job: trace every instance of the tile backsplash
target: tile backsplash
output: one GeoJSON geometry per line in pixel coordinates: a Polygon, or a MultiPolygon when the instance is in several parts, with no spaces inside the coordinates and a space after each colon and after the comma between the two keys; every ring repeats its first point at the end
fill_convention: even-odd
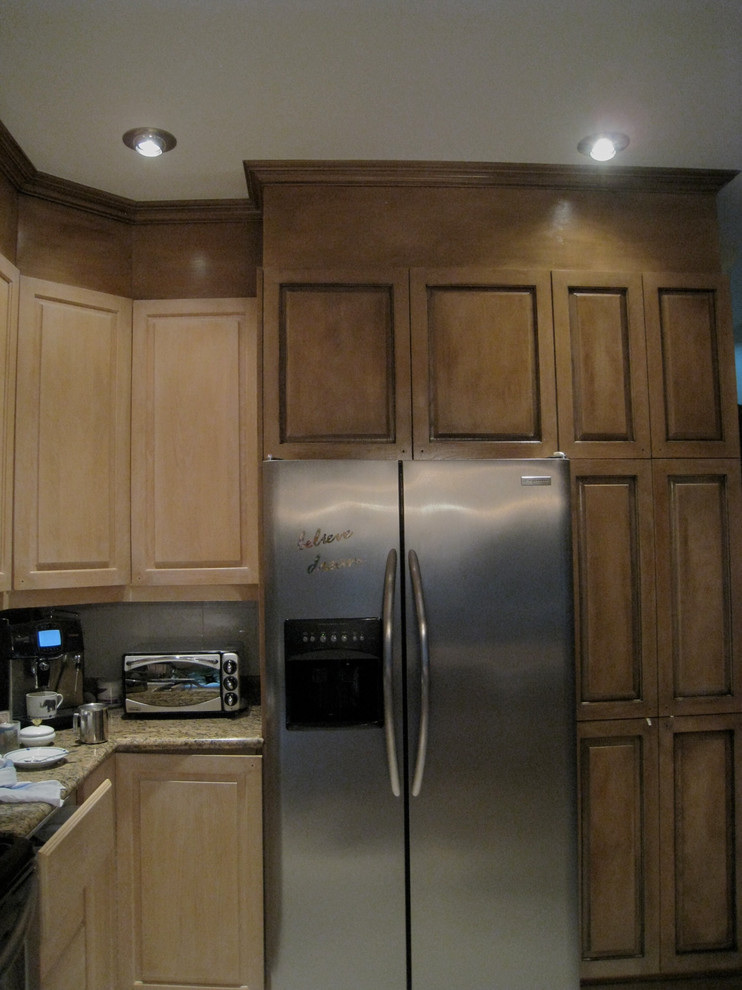
{"type": "Polygon", "coordinates": [[[83,631],[86,678],[116,679],[120,677],[123,653],[157,651],[170,652],[212,649],[230,649],[239,653],[247,676],[257,679],[259,675],[258,605],[254,602],[188,602],[184,603],[126,603],[82,605],[73,607],[79,615],[83,631]]]}

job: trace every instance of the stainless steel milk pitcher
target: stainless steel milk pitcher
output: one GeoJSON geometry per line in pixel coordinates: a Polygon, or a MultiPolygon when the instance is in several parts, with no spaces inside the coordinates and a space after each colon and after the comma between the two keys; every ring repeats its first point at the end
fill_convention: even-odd
{"type": "Polygon", "coordinates": [[[73,715],[73,729],[77,729],[77,740],[85,744],[94,744],[106,742],[108,733],[108,707],[104,703],[84,703],[73,715]]]}

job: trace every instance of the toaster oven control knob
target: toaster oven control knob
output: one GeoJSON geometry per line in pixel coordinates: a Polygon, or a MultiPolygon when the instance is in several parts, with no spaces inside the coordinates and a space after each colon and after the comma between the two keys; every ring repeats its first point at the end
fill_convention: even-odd
{"type": "Polygon", "coordinates": [[[226,691],[233,692],[237,689],[238,685],[238,681],[236,677],[232,675],[225,677],[223,681],[223,685],[226,691]]]}
{"type": "Polygon", "coordinates": [[[238,698],[237,694],[230,692],[225,695],[224,700],[225,706],[229,708],[236,706],[238,702],[238,698]]]}
{"type": "Polygon", "coordinates": [[[226,658],[223,663],[223,669],[225,673],[230,674],[234,674],[237,668],[237,661],[232,658],[226,658]]]}

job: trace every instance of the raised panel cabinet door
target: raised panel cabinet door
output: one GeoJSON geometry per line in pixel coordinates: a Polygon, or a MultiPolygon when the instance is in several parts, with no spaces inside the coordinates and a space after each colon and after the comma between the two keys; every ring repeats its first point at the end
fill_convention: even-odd
{"type": "Polygon", "coordinates": [[[111,780],[104,780],[95,791],[39,850],[37,857],[39,888],[41,990],[115,990],[115,919],[116,915],[114,790],[111,780]]]}
{"type": "Polygon", "coordinates": [[[742,715],[661,718],[660,738],[661,966],[663,973],[724,970],[738,970],[742,963],[742,934],[740,917],[742,830],[740,826],[740,756],[742,715]]]}
{"type": "Polygon", "coordinates": [[[579,810],[581,886],[581,979],[626,978],[656,973],[659,966],[659,929],[657,727],[646,718],[579,724],[578,729],[579,757],[579,810]]]}
{"type": "Polygon", "coordinates": [[[409,458],[410,452],[409,278],[405,270],[390,269],[361,271],[287,271],[266,269],[263,275],[263,457],[334,457],[409,458]]]}
{"type": "Polygon", "coordinates": [[[14,549],[14,586],[17,590],[127,585],[130,575],[130,435],[131,302],[127,299],[21,276],[17,377],[14,549]]]}
{"type": "Polygon", "coordinates": [[[738,460],[653,460],[656,554],[659,694],[660,714],[699,714],[738,710],[742,699],[742,552],[742,485],[738,460]]]}
{"type": "Polygon", "coordinates": [[[577,718],[584,719],[649,716],[657,712],[657,669],[652,476],[649,460],[576,460],[572,462],[572,528],[575,593],[575,631],[577,718]]]}
{"type": "Polygon", "coordinates": [[[195,990],[263,990],[263,922],[261,757],[248,755],[150,754],[117,754],[118,824],[119,965],[121,990],[161,990],[166,986],[195,990]]]}
{"type": "Polygon", "coordinates": [[[552,275],[559,428],[559,448],[570,457],[646,457],[650,449],[649,408],[641,276],[637,274],[566,271],[554,271],[552,275]]]}
{"type": "Polygon", "coordinates": [[[411,277],[412,364],[414,457],[512,457],[549,456],[557,450],[556,403],[551,288],[548,271],[438,270],[412,269],[411,277]]]}
{"type": "Polygon", "coordinates": [[[12,579],[13,472],[16,382],[16,360],[20,273],[16,267],[0,254],[0,591],[10,591],[12,579]]]}
{"type": "Polygon", "coordinates": [[[220,584],[256,584],[258,579],[258,473],[257,320],[255,299],[135,301],[134,305],[132,407],[132,574],[135,585],[220,584]]]}
{"type": "Polygon", "coordinates": [[[652,454],[656,457],[739,457],[739,444],[734,349],[729,291],[726,279],[721,275],[663,274],[652,273],[643,275],[652,432],[652,454]]]}

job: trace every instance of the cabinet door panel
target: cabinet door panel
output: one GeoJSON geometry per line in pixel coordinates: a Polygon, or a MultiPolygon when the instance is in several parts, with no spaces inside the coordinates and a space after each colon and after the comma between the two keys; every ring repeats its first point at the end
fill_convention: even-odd
{"type": "Polygon", "coordinates": [[[432,271],[416,269],[411,274],[414,457],[457,456],[545,456],[556,450],[556,411],[550,281],[547,273],[452,270],[432,271]]]}
{"type": "Polygon", "coordinates": [[[740,878],[736,865],[741,850],[739,832],[740,732],[742,717],[735,715],[662,720],[660,757],[661,779],[662,969],[666,972],[737,968],[742,962],[740,920],[740,878]]]}
{"type": "Polygon", "coordinates": [[[592,978],[640,975],[657,971],[659,959],[658,924],[659,915],[657,805],[657,730],[646,719],[584,724],[579,725],[580,787],[580,847],[582,886],[582,978],[592,978]]]}
{"type": "Polygon", "coordinates": [[[129,582],[131,307],[130,300],[22,277],[19,323],[15,491],[15,553],[14,586],[18,589],[119,585],[129,582]]]}
{"type": "Polygon", "coordinates": [[[740,643],[740,564],[739,542],[742,537],[742,496],[738,461],[662,460],[653,463],[657,552],[658,635],[660,709],[663,714],[701,713],[738,708],[741,692],[740,643]]]}
{"type": "Polygon", "coordinates": [[[735,457],[739,453],[738,424],[730,299],[725,279],[717,275],[644,275],[644,286],[652,429],[652,451],[654,456],[735,457]]]}
{"type": "Polygon", "coordinates": [[[15,395],[17,334],[20,276],[18,270],[0,255],[0,591],[8,591],[11,587],[12,567],[13,469],[14,451],[15,395]]]}
{"type": "Polygon", "coordinates": [[[559,448],[569,456],[610,457],[638,457],[648,453],[650,444],[648,395],[641,280],[639,274],[557,271],[552,274],[559,419],[559,448]]]}
{"type": "Polygon", "coordinates": [[[257,479],[258,469],[257,378],[257,325],[254,299],[221,299],[217,300],[168,300],[137,302],[134,306],[132,442],[132,560],[135,584],[257,583],[257,479]]]}
{"type": "Polygon", "coordinates": [[[573,461],[572,469],[578,718],[628,717],[655,714],[657,698],[656,631],[654,604],[654,554],[651,468],[647,461],[573,461]]]}
{"type": "Polygon", "coordinates": [[[115,990],[114,950],[115,905],[114,878],[114,850],[115,830],[113,785],[106,779],[63,826],[40,849],[37,857],[40,895],[40,962],[42,990],[78,990],[115,990]]]}
{"type": "Polygon", "coordinates": [[[263,984],[261,759],[256,756],[209,755],[117,754],[119,867],[120,971],[122,988],[190,987],[196,990],[211,990],[216,987],[261,990],[263,984]]]}
{"type": "Polygon", "coordinates": [[[408,275],[405,271],[323,272],[315,271],[289,272],[270,270],[264,272],[264,455],[326,457],[349,456],[372,457],[409,456],[410,420],[408,275]]]}

